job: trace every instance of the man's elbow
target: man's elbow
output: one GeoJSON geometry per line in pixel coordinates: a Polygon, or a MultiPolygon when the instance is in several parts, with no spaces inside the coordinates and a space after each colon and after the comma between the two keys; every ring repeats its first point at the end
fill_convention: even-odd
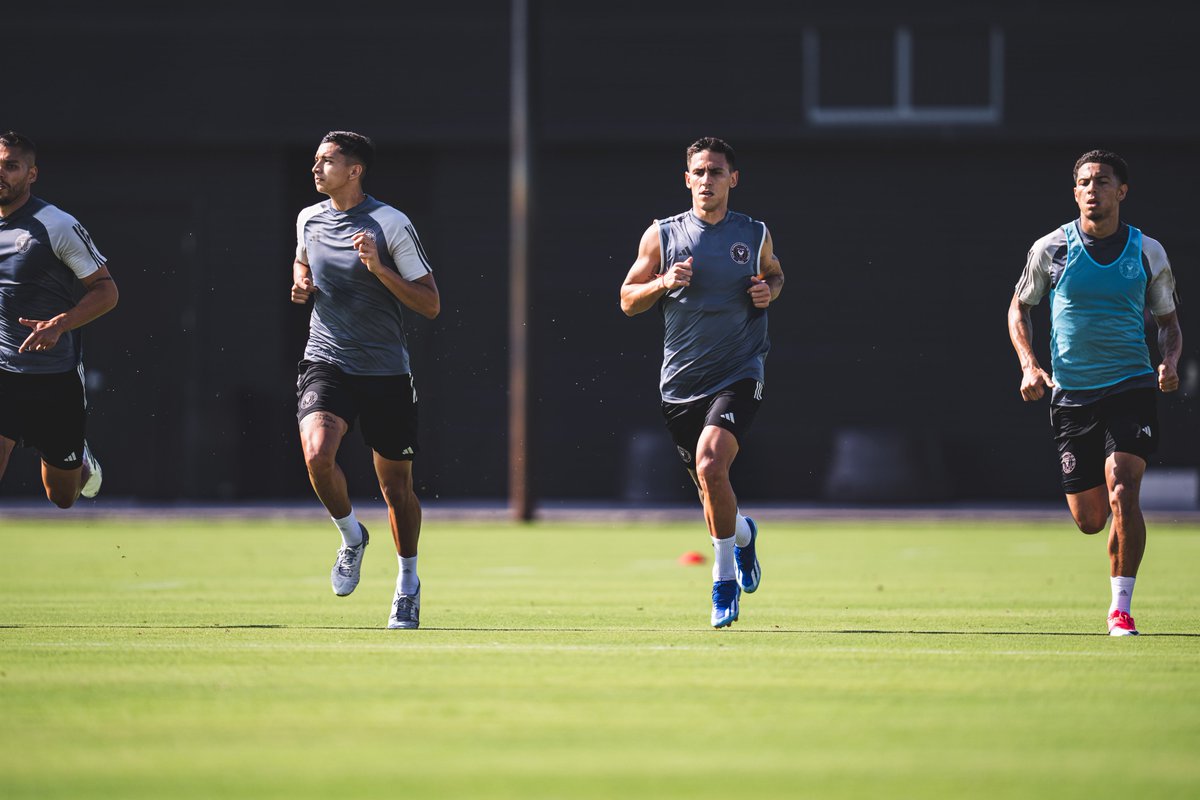
{"type": "Polygon", "coordinates": [[[101,313],[107,313],[113,310],[117,306],[119,299],[119,292],[115,283],[116,282],[108,281],[103,284],[103,310],[101,313]]]}

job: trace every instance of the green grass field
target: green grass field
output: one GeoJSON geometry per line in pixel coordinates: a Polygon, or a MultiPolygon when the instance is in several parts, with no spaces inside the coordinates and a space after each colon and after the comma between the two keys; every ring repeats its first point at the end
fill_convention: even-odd
{"type": "Polygon", "coordinates": [[[359,589],[349,598],[334,598],[327,583],[337,535],[327,522],[87,521],[65,514],[58,521],[0,523],[0,797],[6,798],[835,798],[1180,798],[1200,795],[1200,527],[1155,525],[1133,605],[1143,636],[1114,640],[1102,634],[1109,595],[1104,541],[1062,524],[837,523],[763,524],[760,545],[764,576],[760,592],[743,598],[741,621],[723,632],[708,628],[709,569],[676,563],[683,550],[707,550],[702,525],[475,524],[427,522],[422,544],[423,626],[420,631],[385,631],[396,566],[382,519],[365,516],[374,533],[359,589]]]}

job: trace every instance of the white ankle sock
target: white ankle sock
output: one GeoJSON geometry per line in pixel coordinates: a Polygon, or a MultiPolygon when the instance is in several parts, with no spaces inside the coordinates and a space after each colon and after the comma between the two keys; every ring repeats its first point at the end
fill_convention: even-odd
{"type": "Polygon", "coordinates": [[[714,561],[712,573],[714,581],[734,580],[736,575],[735,563],[733,550],[734,546],[734,536],[721,539],[712,538],[714,553],[714,561]]]}
{"type": "Polygon", "coordinates": [[[1112,593],[1112,599],[1109,611],[1110,615],[1115,610],[1120,610],[1130,614],[1131,601],[1136,577],[1118,577],[1110,577],[1112,593]]]}
{"type": "Polygon", "coordinates": [[[751,530],[747,518],[741,513],[739,508],[737,512],[734,536],[736,546],[740,547],[744,547],[750,544],[751,538],[751,530]]]}
{"type": "Polygon", "coordinates": [[[349,547],[356,547],[362,543],[362,533],[360,525],[352,508],[349,515],[341,519],[331,518],[334,523],[340,531],[344,544],[349,547]]]}
{"type": "Polygon", "coordinates": [[[399,572],[397,580],[397,590],[402,594],[412,595],[416,593],[419,587],[420,583],[417,573],[417,556],[405,557],[398,555],[399,567],[399,572]]]}

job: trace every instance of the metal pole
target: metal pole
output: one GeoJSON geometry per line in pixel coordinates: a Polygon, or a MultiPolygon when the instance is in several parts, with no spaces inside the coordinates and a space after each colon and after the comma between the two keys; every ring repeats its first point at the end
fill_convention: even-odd
{"type": "Polygon", "coordinates": [[[529,428],[530,329],[529,325],[532,165],[529,42],[530,0],[512,0],[510,81],[511,85],[510,203],[509,364],[509,509],[516,520],[528,521],[534,517],[534,503],[531,482],[529,428]]]}

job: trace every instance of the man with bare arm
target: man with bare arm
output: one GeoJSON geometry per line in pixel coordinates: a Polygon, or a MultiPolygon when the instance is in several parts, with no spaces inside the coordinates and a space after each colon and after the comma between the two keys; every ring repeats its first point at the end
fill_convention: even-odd
{"type": "Polygon", "coordinates": [[[637,258],[620,289],[621,308],[629,317],[657,307],[664,319],[664,354],[660,384],[663,414],[682,461],[698,488],[714,552],[711,625],[726,628],[739,618],[740,594],[757,590],[761,575],[757,552],[758,528],[752,519],[742,515],[728,473],[763,398],[764,366],[768,349],[767,308],[779,295],[785,280],[766,225],[729,209],[729,193],[738,181],[734,150],[721,139],[705,137],[692,144],[686,152],[685,184],[692,194],[692,209],[654,223],[642,235],[637,258]]]}
{"type": "Polygon", "coordinates": [[[43,486],[48,499],[60,508],[71,508],[79,496],[96,497],[103,475],[85,439],[86,408],[81,327],[115,308],[119,294],[104,259],[81,224],[70,215],[30,193],[38,174],[35,143],[17,132],[0,133],[0,478],[4,475],[13,449],[23,444],[39,451],[43,486]]]}
{"type": "Polygon", "coordinates": [[[417,548],[421,524],[421,508],[412,486],[412,461],[419,448],[417,437],[418,406],[403,326],[403,307],[432,319],[440,312],[440,296],[421,242],[406,215],[364,193],[362,179],[373,163],[375,148],[370,139],[355,132],[335,131],[325,135],[316,153],[312,173],[316,190],[330,199],[300,211],[297,224],[297,247],[290,300],[301,305],[313,300],[308,340],[297,378],[298,420],[304,456],[312,486],[341,534],[342,543],[330,574],[335,595],[348,596],[358,584],[363,555],[369,540],[367,529],[356,519],[344,475],[336,461],[339,445],[356,421],[361,423],[363,439],[372,450],[375,470],[386,505],[399,562],[399,573],[387,628],[412,629],[419,627],[421,587],[417,571],[417,548]]]}
{"type": "Polygon", "coordinates": [[[1112,637],[1138,634],[1131,611],[1133,588],[1146,543],[1146,530],[1139,499],[1141,480],[1160,437],[1155,391],[1172,392],[1179,388],[1178,364],[1182,349],[1182,336],[1176,309],[1174,276],[1162,244],[1120,220],[1120,204],[1128,193],[1128,170],[1125,161],[1113,152],[1094,150],[1079,157],[1074,169],[1074,197],[1080,216],[1038,240],[1028,254],[1027,263],[1010,304],[1007,327],[1022,368],[1021,397],[1034,402],[1051,390],[1051,424],[1059,455],[1062,485],[1074,522],[1086,535],[1101,532],[1112,516],[1108,539],[1111,598],[1107,624],[1112,637]],[[1032,347],[1030,309],[1049,293],[1051,374],[1042,369],[1032,347]],[[1160,364],[1153,368],[1145,341],[1144,312],[1148,307],[1157,324],[1160,364]]]}

